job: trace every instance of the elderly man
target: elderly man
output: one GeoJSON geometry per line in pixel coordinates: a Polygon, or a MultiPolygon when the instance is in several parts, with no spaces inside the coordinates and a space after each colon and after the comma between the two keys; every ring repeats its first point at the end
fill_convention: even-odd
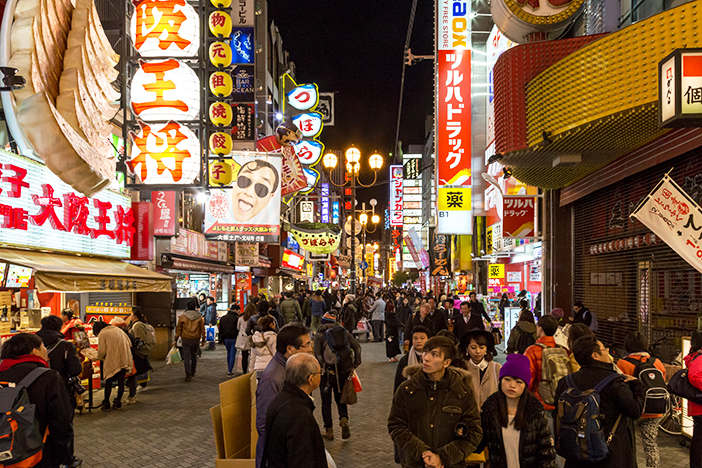
{"type": "Polygon", "coordinates": [[[284,387],[269,407],[266,416],[266,442],[261,466],[268,468],[328,468],[325,450],[319,427],[314,417],[314,404],[310,395],[320,384],[322,371],[319,363],[315,357],[307,353],[296,353],[287,360],[284,387]]]}

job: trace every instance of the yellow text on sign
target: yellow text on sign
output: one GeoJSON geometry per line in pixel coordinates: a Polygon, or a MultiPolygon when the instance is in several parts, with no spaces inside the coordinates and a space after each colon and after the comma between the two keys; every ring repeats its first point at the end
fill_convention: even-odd
{"type": "Polygon", "coordinates": [[[438,207],[440,211],[471,211],[471,198],[472,190],[471,188],[461,187],[456,188],[440,187],[438,190],[438,207]]]}

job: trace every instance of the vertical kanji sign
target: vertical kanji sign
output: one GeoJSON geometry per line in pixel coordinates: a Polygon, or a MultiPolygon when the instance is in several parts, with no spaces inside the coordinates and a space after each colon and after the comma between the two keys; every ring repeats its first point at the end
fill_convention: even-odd
{"type": "MultiPolygon", "coordinates": [[[[436,169],[437,188],[470,188],[472,183],[471,176],[471,21],[470,2],[453,0],[436,0],[436,6],[436,93],[436,169]]],[[[468,210],[438,210],[438,232],[442,234],[472,234],[471,210],[469,206],[468,210]]]]}
{"type": "Polygon", "coordinates": [[[390,194],[389,201],[390,225],[402,227],[403,223],[403,172],[402,165],[390,165],[390,194]]]}
{"type": "Polygon", "coordinates": [[[534,236],[536,198],[527,196],[505,196],[503,199],[503,237],[508,238],[526,238],[534,236]]]}

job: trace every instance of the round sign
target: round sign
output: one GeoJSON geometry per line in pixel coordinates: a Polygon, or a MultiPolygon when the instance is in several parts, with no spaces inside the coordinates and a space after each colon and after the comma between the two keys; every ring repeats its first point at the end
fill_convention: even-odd
{"type": "Polygon", "coordinates": [[[230,74],[225,72],[218,71],[211,74],[209,78],[209,84],[210,90],[212,94],[218,97],[228,97],[232,93],[233,87],[233,82],[232,78],[230,74]]]}
{"type": "Polygon", "coordinates": [[[200,19],[194,8],[188,2],[149,2],[138,2],[130,19],[130,38],[138,54],[143,57],[161,57],[165,56],[182,57],[197,57],[200,44],[200,19]]]}
{"type": "Polygon", "coordinates": [[[225,67],[229,66],[232,62],[232,52],[231,48],[229,44],[225,42],[218,41],[212,43],[209,48],[209,58],[211,63],[216,66],[221,67],[225,67]]]}
{"type": "Polygon", "coordinates": [[[523,43],[558,39],[578,16],[584,4],[584,0],[495,0],[490,3],[494,23],[505,36],[516,43],[523,43]]]}
{"type": "Polygon", "coordinates": [[[310,112],[297,115],[292,118],[293,122],[299,129],[304,137],[308,138],[312,138],[318,135],[321,131],[323,126],[322,115],[317,112],[310,112]]]}
{"type": "Polygon", "coordinates": [[[211,161],[209,164],[209,179],[210,183],[214,184],[223,185],[227,185],[231,184],[232,180],[232,166],[230,161],[224,160],[218,160],[216,161],[211,161]]]}
{"type": "Polygon", "coordinates": [[[301,163],[309,166],[315,165],[320,159],[324,151],[324,145],[320,142],[316,140],[302,140],[292,145],[301,163]]]}
{"type": "Polygon", "coordinates": [[[222,9],[228,8],[231,6],[232,0],[210,0],[212,5],[217,8],[224,8],[222,9]]]}
{"type": "Polygon", "coordinates": [[[209,148],[211,153],[219,155],[227,155],[231,153],[233,145],[231,135],[227,133],[223,132],[215,132],[210,135],[209,140],[209,148]]]}
{"type": "Polygon", "coordinates": [[[139,67],[132,78],[131,85],[130,104],[135,115],[142,121],[193,120],[198,119],[200,112],[200,82],[196,73],[188,66],[182,62],[174,59],[159,61],[140,61],[139,67]]]}
{"type": "Polygon", "coordinates": [[[286,94],[286,100],[289,105],[298,110],[305,111],[312,109],[317,106],[319,98],[317,84],[304,84],[299,86],[298,86],[286,94]]]}
{"type": "Polygon", "coordinates": [[[231,124],[233,117],[233,112],[231,106],[227,102],[216,101],[211,104],[209,108],[209,117],[211,122],[216,125],[221,126],[228,126],[231,124]]]}
{"type": "Polygon", "coordinates": [[[212,12],[209,16],[208,20],[208,24],[211,34],[219,38],[230,37],[232,30],[232,21],[230,15],[226,12],[217,10],[212,12]]]}
{"type": "Polygon", "coordinates": [[[159,124],[142,124],[138,132],[129,134],[132,143],[127,164],[130,172],[143,184],[193,184],[200,174],[200,143],[194,132],[186,126],[175,122],[168,122],[159,124]]]}

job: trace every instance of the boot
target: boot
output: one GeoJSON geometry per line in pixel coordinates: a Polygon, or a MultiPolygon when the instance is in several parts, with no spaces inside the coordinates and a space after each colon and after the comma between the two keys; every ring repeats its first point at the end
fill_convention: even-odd
{"type": "Polygon", "coordinates": [[[342,439],[349,439],[351,435],[350,430],[349,422],[348,418],[345,418],[345,417],[340,419],[340,424],[342,436],[342,439]]]}
{"type": "Polygon", "coordinates": [[[332,426],[328,428],[325,428],[325,432],[322,435],[323,438],[327,440],[332,441],[334,440],[334,435],[332,426]]]}

